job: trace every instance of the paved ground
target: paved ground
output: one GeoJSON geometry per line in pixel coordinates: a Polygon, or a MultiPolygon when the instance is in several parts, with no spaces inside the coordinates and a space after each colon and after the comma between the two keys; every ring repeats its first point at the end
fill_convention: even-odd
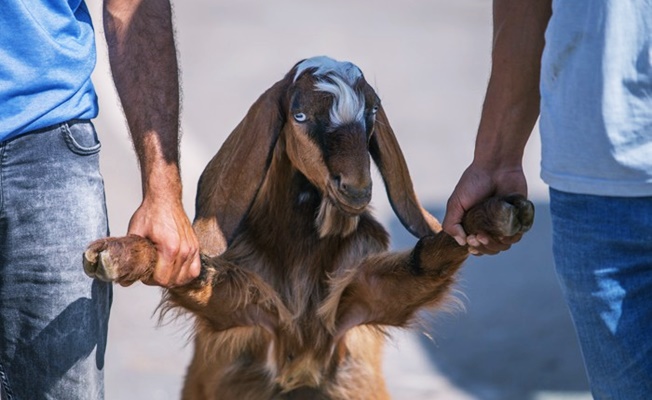
{"type": "MultiPolygon", "coordinates": [[[[191,217],[196,182],[201,170],[258,95],[283,75],[299,59],[322,54],[357,63],[378,90],[409,162],[416,189],[425,205],[440,217],[445,201],[471,157],[474,135],[488,74],[491,39],[491,6],[489,0],[313,1],[195,0],[175,2],[178,44],[181,60],[184,96],[182,166],[186,185],[184,198],[191,217]]],[[[550,225],[545,187],[538,178],[538,140],[531,140],[525,159],[532,197],[537,203],[537,220],[533,231],[508,253],[499,256],[475,258],[464,268],[458,289],[465,309],[439,316],[424,315],[422,324],[412,332],[397,332],[387,351],[385,366],[390,387],[396,399],[461,399],[512,400],[589,399],[574,335],[554,277],[550,251],[550,225]]],[[[161,293],[155,288],[138,285],[128,288],[116,288],[107,359],[107,399],[177,399],[191,348],[187,343],[186,326],[182,321],[158,328],[154,311],[161,293]]],[[[101,94],[101,115],[97,123],[103,142],[103,164],[113,235],[124,235],[129,218],[141,198],[136,164],[109,77],[104,47],[100,46],[100,61],[95,81],[101,94]]],[[[407,247],[414,242],[393,218],[378,178],[373,201],[379,217],[390,228],[395,248],[407,247]]],[[[90,4],[97,16],[98,5],[90,4]]],[[[97,18],[97,31],[103,31],[97,18]]]]}

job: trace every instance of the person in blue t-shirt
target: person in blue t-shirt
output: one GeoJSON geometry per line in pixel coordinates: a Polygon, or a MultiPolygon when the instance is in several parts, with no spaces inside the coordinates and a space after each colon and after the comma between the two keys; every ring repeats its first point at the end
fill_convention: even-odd
{"type": "MultiPolygon", "coordinates": [[[[87,244],[108,234],[103,182],[98,167],[99,142],[91,121],[98,113],[97,99],[90,77],[96,61],[93,27],[88,9],[82,0],[3,0],[0,16],[0,194],[0,396],[4,399],[100,399],[104,397],[103,368],[111,294],[110,284],[89,279],[82,270],[82,254],[87,244]]],[[[184,284],[199,274],[198,242],[181,202],[181,186],[178,161],[179,95],[177,62],[169,0],[104,0],[104,21],[112,71],[140,164],[144,198],[130,221],[129,233],[147,237],[155,243],[160,254],[151,284],[167,287],[184,284]]]]}
{"type": "Polygon", "coordinates": [[[652,399],[652,193],[652,2],[648,0],[494,0],[494,36],[491,73],[478,131],[473,161],[463,174],[448,202],[443,228],[462,244],[468,244],[475,253],[492,254],[508,249],[512,242],[491,242],[485,235],[467,236],[459,223],[464,212],[486,196],[528,192],[522,166],[523,150],[539,115],[542,143],[542,178],[550,187],[550,202],[553,225],[553,251],[557,273],[578,334],[593,396],[597,399],[652,399]]]}

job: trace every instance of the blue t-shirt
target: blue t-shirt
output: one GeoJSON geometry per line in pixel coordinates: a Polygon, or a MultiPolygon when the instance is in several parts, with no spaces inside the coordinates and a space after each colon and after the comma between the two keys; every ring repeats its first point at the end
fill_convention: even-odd
{"type": "Polygon", "coordinates": [[[90,78],[96,62],[94,34],[89,12],[83,0],[3,0],[0,6],[0,142],[29,131],[46,127],[74,119],[90,119],[96,117],[98,112],[97,98],[90,78]]]}
{"type": "Polygon", "coordinates": [[[542,138],[542,178],[553,188],[567,192],[611,196],[652,196],[652,0],[553,0],[553,13],[546,32],[546,44],[542,60],[540,129],[542,138]]]}

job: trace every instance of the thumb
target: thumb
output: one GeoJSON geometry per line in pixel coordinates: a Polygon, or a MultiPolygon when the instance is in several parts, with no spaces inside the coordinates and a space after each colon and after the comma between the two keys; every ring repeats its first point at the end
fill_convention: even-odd
{"type": "Polygon", "coordinates": [[[445,215],[442,226],[443,230],[454,238],[461,247],[467,244],[467,235],[462,226],[461,222],[465,211],[457,196],[452,195],[447,204],[446,214],[445,215]]]}

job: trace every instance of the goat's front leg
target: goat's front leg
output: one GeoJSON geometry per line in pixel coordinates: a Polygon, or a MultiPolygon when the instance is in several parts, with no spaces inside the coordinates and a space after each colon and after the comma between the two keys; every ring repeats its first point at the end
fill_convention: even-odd
{"type": "MultiPolygon", "coordinates": [[[[319,311],[335,335],[340,335],[353,326],[361,324],[374,324],[396,326],[405,326],[420,308],[436,305],[442,301],[454,281],[454,275],[468,256],[468,248],[460,246],[451,236],[442,231],[422,238],[411,251],[379,254],[367,257],[358,265],[333,277],[331,283],[331,295],[319,311]]],[[[531,227],[534,213],[532,203],[521,196],[509,196],[500,198],[492,198],[480,204],[468,212],[463,221],[464,228],[471,234],[482,232],[496,238],[519,236],[531,227]]]]}
{"type": "Polygon", "coordinates": [[[363,324],[403,326],[409,323],[418,309],[435,305],[441,301],[454,281],[454,275],[469,254],[467,248],[459,246],[454,239],[443,232],[427,236],[420,239],[414,249],[407,251],[382,253],[366,257],[361,263],[343,271],[339,271],[331,277],[329,296],[318,311],[334,337],[339,337],[354,326],[363,324]]]}
{"type": "Polygon", "coordinates": [[[286,326],[291,320],[291,315],[274,289],[257,274],[253,272],[240,267],[220,257],[203,257],[202,262],[202,271],[199,277],[187,285],[168,290],[166,298],[166,307],[182,307],[189,310],[207,324],[215,331],[221,331],[237,327],[254,326],[261,326],[271,333],[275,332],[278,328],[286,326]]]}
{"type": "MultiPolygon", "coordinates": [[[[238,326],[246,326],[259,325],[272,330],[290,319],[290,314],[273,289],[257,274],[239,267],[219,257],[202,257],[201,275],[186,285],[169,289],[166,295],[164,308],[183,307],[210,324],[213,329],[219,331],[238,326]]],[[[90,244],[84,254],[84,269],[89,276],[102,280],[127,285],[139,280],[146,281],[151,277],[157,260],[156,248],[151,241],[136,235],[100,239],[90,244]]]]}

